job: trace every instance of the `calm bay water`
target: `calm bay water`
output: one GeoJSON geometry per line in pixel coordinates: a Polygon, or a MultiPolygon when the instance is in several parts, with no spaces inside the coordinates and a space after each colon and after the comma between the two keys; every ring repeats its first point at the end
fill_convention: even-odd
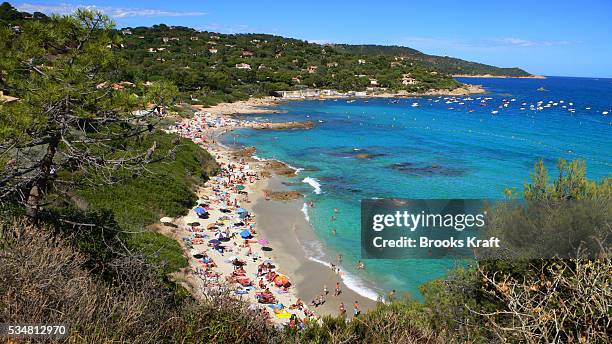
{"type": "Polygon", "coordinates": [[[418,286],[427,281],[444,275],[454,262],[439,260],[367,260],[365,272],[356,272],[355,265],[360,258],[359,199],[376,197],[431,198],[502,198],[504,187],[515,187],[520,191],[535,161],[542,158],[552,170],[558,158],[587,160],[588,177],[598,179],[612,174],[612,114],[602,115],[604,111],[612,112],[612,79],[596,79],[551,77],[545,80],[521,79],[461,79],[465,82],[483,85],[489,93],[467,97],[425,97],[406,99],[362,99],[349,103],[345,100],[336,100],[291,102],[277,106],[287,113],[266,115],[246,115],[248,119],[273,121],[312,120],[318,125],[311,130],[267,131],[239,130],[225,137],[225,142],[258,147],[257,157],[282,160],[302,170],[289,187],[307,192],[305,202],[314,202],[315,207],[304,207],[320,241],[303,244],[314,260],[322,262],[336,261],[335,256],[340,253],[344,258],[345,281],[354,289],[370,296],[393,289],[409,293],[419,299],[418,286]],[[334,208],[338,209],[338,219],[331,221],[334,208]],[[334,227],[338,235],[331,235],[334,227]]]}

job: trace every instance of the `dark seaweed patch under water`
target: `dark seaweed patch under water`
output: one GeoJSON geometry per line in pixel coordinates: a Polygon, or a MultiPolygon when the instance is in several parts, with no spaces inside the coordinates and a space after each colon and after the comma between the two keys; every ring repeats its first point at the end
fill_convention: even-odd
{"type": "Polygon", "coordinates": [[[355,187],[354,183],[347,182],[347,179],[339,176],[322,176],[317,178],[324,183],[325,187],[336,191],[343,192],[356,193],[360,193],[363,191],[359,188],[355,187]]]}
{"type": "Polygon", "coordinates": [[[374,159],[374,158],[386,156],[387,154],[373,150],[369,149],[344,149],[340,150],[329,151],[325,153],[329,155],[335,157],[347,158],[366,159],[374,159]]]}
{"type": "Polygon", "coordinates": [[[403,162],[401,163],[396,163],[386,166],[389,168],[409,175],[421,177],[442,176],[454,177],[466,175],[468,171],[465,169],[450,166],[446,166],[438,164],[419,163],[411,162],[403,162]]]}

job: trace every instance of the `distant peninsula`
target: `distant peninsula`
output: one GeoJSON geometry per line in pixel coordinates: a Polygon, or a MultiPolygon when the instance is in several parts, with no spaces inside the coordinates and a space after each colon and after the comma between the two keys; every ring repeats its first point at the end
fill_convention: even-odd
{"type": "Polygon", "coordinates": [[[479,76],[486,75],[504,77],[535,77],[523,69],[516,67],[500,67],[469,61],[447,56],[439,56],[426,54],[418,50],[412,48],[400,46],[362,45],[334,44],[333,47],[338,51],[356,54],[361,54],[371,56],[392,56],[401,58],[406,61],[424,66],[427,68],[434,69],[446,74],[455,75],[460,75],[479,76]]]}
{"type": "Polygon", "coordinates": [[[518,76],[504,75],[482,74],[454,74],[451,76],[455,77],[468,78],[509,78],[530,79],[546,79],[546,76],[538,75],[518,76]]]}

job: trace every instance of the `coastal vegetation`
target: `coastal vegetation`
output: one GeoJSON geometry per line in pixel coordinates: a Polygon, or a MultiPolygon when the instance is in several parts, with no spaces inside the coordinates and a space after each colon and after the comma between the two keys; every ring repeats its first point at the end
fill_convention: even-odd
{"type": "MultiPolygon", "coordinates": [[[[21,21],[17,30],[13,25],[0,27],[0,88],[20,101],[0,102],[0,282],[0,323],[30,322],[70,324],[70,333],[65,342],[80,343],[280,343],[410,343],[605,342],[609,341],[612,263],[604,244],[596,258],[505,260],[481,260],[421,287],[424,303],[403,299],[384,304],[348,323],[341,318],[327,317],[300,330],[276,328],[241,302],[221,293],[197,302],[174,275],[187,265],[179,244],[149,227],[162,216],[181,216],[196,200],[194,189],[219,169],[211,155],[190,141],[159,130],[160,114],[171,109],[177,99],[201,97],[211,102],[238,99],[293,85],[282,80],[260,88],[251,74],[223,74],[243,56],[232,56],[266,40],[287,48],[280,55],[305,56],[297,71],[311,62],[326,47],[272,36],[236,35],[191,39],[193,29],[162,27],[130,29],[132,37],[121,43],[108,18],[96,12],[80,11],[73,16],[50,17],[35,13],[35,21],[2,3],[0,13],[3,19],[21,21]],[[190,42],[211,39],[221,46],[235,41],[237,49],[219,60],[219,73],[186,75],[181,72],[192,68],[172,69],[137,52],[138,39],[152,46],[181,31],[190,42]]],[[[520,194],[508,189],[507,197],[553,202],[561,199],[592,200],[604,205],[595,216],[602,229],[609,231],[612,180],[588,181],[584,163],[559,161],[559,174],[552,182],[543,163],[536,163],[531,179],[520,194]]],[[[406,70],[431,78],[432,85],[448,88],[451,78],[433,75],[425,67],[405,66],[406,70]]],[[[175,66],[186,62],[190,47],[175,44],[175,66]]],[[[331,51],[329,55],[348,64],[360,57],[331,51]]],[[[382,57],[377,63],[381,66],[390,61],[382,57]]]]}
{"type": "MultiPolygon", "coordinates": [[[[124,65],[118,70],[120,79],[136,84],[158,81],[169,81],[178,87],[182,101],[192,104],[208,105],[274,94],[278,91],[311,88],[331,89],[339,91],[363,91],[367,89],[371,92],[390,91],[424,92],[443,89],[452,90],[462,85],[451,78],[449,74],[482,74],[520,76],[529,75],[522,70],[501,68],[445,57],[427,55],[409,48],[393,47],[335,45],[317,44],[295,39],[263,34],[223,34],[196,30],[188,27],[170,26],[161,24],[150,27],[130,27],[117,30],[113,41],[108,43],[107,48],[124,58],[124,65]]],[[[22,24],[31,21],[49,21],[48,17],[41,13],[31,14],[17,11],[7,3],[3,3],[0,12],[0,19],[5,25],[4,29],[18,30],[22,24]]]]}
{"type": "Polygon", "coordinates": [[[155,25],[151,27],[123,28],[123,46],[117,49],[128,61],[125,71],[125,78],[129,80],[169,80],[175,83],[183,93],[187,102],[195,104],[207,104],[245,99],[249,97],[274,95],[276,91],[310,88],[331,89],[341,91],[354,91],[405,90],[413,92],[423,92],[433,89],[453,89],[461,85],[449,76],[413,63],[385,56],[376,57],[338,52],[332,47],[289,38],[260,34],[243,34],[229,35],[210,32],[200,32],[190,28],[155,25]]]}

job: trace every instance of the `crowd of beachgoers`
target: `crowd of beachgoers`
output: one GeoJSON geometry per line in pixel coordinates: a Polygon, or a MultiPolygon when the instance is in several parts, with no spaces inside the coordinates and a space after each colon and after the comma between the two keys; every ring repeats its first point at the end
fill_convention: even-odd
{"type": "MultiPolygon", "coordinates": [[[[220,167],[220,173],[212,177],[199,191],[197,205],[182,219],[162,219],[167,225],[177,226],[176,231],[190,255],[190,267],[199,291],[205,294],[225,291],[249,303],[251,309],[259,311],[273,322],[299,328],[309,321],[318,321],[319,317],[311,310],[324,303],[327,297],[338,296],[342,291],[338,283],[332,294],[326,287],[308,304],[297,297],[294,285],[289,277],[279,272],[278,262],[270,257],[273,250],[268,241],[258,230],[256,215],[249,210],[256,197],[261,197],[264,193],[257,189],[256,183],[263,178],[260,162],[232,155],[229,149],[216,141],[220,134],[243,125],[241,121],[225,116],[198,112],[192,117],[170,127],[168,131],[189,139],[212,153],[220,167]]],[[[346,307],[342,303],[338,311],[342,315],[346,315],[346,307]]],[[[353,313],[359,314],[359,305],[355,303],[353,313]]]]}

